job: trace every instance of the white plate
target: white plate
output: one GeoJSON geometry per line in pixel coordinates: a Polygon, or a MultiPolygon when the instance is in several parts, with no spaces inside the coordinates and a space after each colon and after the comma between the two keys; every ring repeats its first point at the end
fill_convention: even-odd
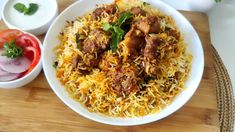
{"type": "Polygon", "coordinates": [[[75,111],[83,116],[98,122],[115,125],[125,126],[138,125],[147,123],[159,120],[171,114],[177,110],[185,104],[190,98],[193,94],[197,88],[200,82],[202,76],[204,65],[204,58],[202,46],[199,38],[197,34],[192,26],[185,17],[184,17],[177,11],[171,7],[160,1],[156,0],[145,0],[153,6],[157,8],[161,11],[167,14],[172,16],[175,20],[179,28],[185,37],[185,40],[188,45],[188,52],[192,53],[193,57],[192,68],[188,81],[186,83],[186,89],[177,96],[172,103],[160,112],[155,114],[151,114],[143,117],[131,118],[124,118],[110,117],[95,113],[91,113],[84,107],[74,100],[70,98],[63,85],[59,81],[56,77],[56,70],[52,67],[55,56],[53,49],[59,44],[58,35],[63,29],[65,25],[67,20],[71,21],[77,17],[82,15],[96,8],[96,4],[101,4],[110,3],[114,0],[79,0],[70,6],[59,15],[53,23],[49,29],[44,41],[44,46],[42,55],[43,61],[44,72],[49,83],[53,90],[60,99],[68,106],[75,111]]]}

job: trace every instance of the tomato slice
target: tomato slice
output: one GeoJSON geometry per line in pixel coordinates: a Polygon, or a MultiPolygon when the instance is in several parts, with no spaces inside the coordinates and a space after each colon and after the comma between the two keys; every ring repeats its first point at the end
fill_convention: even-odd
{"type": "Polygon", "coordinates": [[[19,30],[15,29],[7,29],[5,30],[0,31],[0,37],[4,39],[9,40],[15,39],[22,34],[24,33],[19,30]]]}
{"type": "Polygon", "coordinates": [[[28,73],[28,70],[24,71],[26,72],[19,73],[21,74],[17,77],[19,78],[22,78],[24,76],[28,73]]]}
{"type": "Polygon", "coordinates": [[[39,52],[40,54],[40,49],[38,41],[32,36],[28,34],[23,34],[19,36],[16,40],[16,44],[22,47],[32,47],[36,48],[39,52]]]}
{"type": "Polygon", "coordinates": [[[24,47],[24,56],[30,59],[32,62],[26,74],[32,71],[33,69],[38,63],[40,59],[40,54],[39,50],[34,47],[30,46],[26,46],[28,47],[24,47]]]}
{"type": "Polygon", "coordinates": [[[6,41],[6,40],[0,37],[0,49],[3,48],[4,44],[6,41]]]}
{"type": "Polygon", "coordinates": [[[22,34],[24,33],[16,29],[7,29],[5,30],[0,31],[0,48],[3,48],[4,43],[7,42],[11,42],[15,40],[16,38],[22,34]]]}

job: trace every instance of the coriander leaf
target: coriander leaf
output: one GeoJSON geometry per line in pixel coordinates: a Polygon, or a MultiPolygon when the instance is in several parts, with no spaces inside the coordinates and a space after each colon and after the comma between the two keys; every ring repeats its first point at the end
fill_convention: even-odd
{"type": "Polygon", "coordinates": [[[29,6],[29,8],[23,13],[29,15],[33,15],[38,9],[38,4],[34,3],[30,3],[29,6]]]}
{"type": "Polygon", "coordinates": [[[123,36],[125,32],[124,31],[124,30],[119,27],[115,26],[113,28],[115,33],[119,35],[122,35],[123,36]]]}
{"type": "Polygon", "coordinates": [[[216,3],[221,2],[221,0],[215,0],[216,3]]]}
{"type": "Polygon", "coordinates": [[[102,27],[104,31],[108,31],[113,28],[111,24],[107,23],[104,23],[102,26],[102,27]]]}
{"type": "Polygon", "coordinates": [[[122,40],[125,33],[124,30],[117,26],[113,26],[108,23],[104,23],[103,26],[103,30],[107,31],[111,33],[112,33],[111,40],[111,42],[110,47],[113,52],[115,52],[117,48],[120,41],[122,40]]]}
{"type": "Polygon", "coordinates": [[[27,10],[27,8],[24,4],[20,3],[16,3],[14,6],[14,10],[15,8],[18,12],[22,13],[26,11],[24,10],[27,10]]]}
{"type": "Polygon", "coordinates": [[[117,40],[118,42],[117,38],[117,34],[113,33],[115,34],[112,34],[111,42],[110,47],[113,53],[114,52],[115,52],[117,48],[117,40]]]}
{"type": "Polygon", "coordinates": [[[121,27],[122,24],[128,19],[129,19],[134,15],[129,12],[126,12],[122,14],[118,20],[119,21],[115,24],[120,27],[121,27]]]}
{"type": "Polygon", "coordinates": [[[16,3],[14,6],[14,7],[18,12],[23,13],[26,15],[32,15],[37,11],[39,7],[38,4],[34,3],[30,3],[28,8],[22,3],[16,3]]]}
{"type": "Polygon", "coordinates": [[[132,17],[132,14],[128,12],[126,12],[122,14],[118,20],[115,25],[112,25],[108,23],[104,23],[102,26],[103,30],[108,32],[112,33],[111,40],[111,42],[110,47],[113,52],[115,52],[117,50],[118,46],[118,45],[123,38],[123,37],[125,33],[126,32],[122,29],[121,28],[121,27],[124,22],[132,17]]]}
{"type": "Polygon", "coordinates": [[[77,47],[80,51],[82,48],[81,41],[79,37],[80,37],[79,33],[77,33],[75,34],[76,38],[77,47]]]}
{"type": "Polygon", "coordinates": [[[56,60],[53,65],[54,68],[57,68],[58,64],[58,62],[56,60]]]}
{"type": "Polygon", "coordinates": [[[123,31],[120,27],[114,26],[113,28],[114,32],[112,34],[111,43],[110,47],[113,52],[115,52],[117,50],[119,42],[123,39],[124,33],[125,33],[124,30],[123,31]]]}
{"type": "Polygon", "coordinates": [[[143,5],[146,6],[151,5],[149,3],[145,2],[143,2],[143,5]]]}
{"type": "Polygon", "coordinates": [[[4,51],[3,55],[8,57],[9,58],[15,58],[21,56],[22,56],[23,50],[23,49],[15,44],[15,42],[10,43],[10,45],[7,41],[5,44],[4,42],[4,51]]]}

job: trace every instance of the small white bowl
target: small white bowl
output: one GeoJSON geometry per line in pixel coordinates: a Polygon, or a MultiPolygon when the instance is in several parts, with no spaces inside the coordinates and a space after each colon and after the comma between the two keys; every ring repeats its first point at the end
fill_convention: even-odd
{"type": "MultiPolygon", "coordinates": [[[[0,82],[0,88],[7,88],[5,89],[16,88],[21,87],[27,84],[36,78],[41,71],[42,69],[42,56],[40,56],[40,59],[38,63],[33,69],[31,72],[20,78],[15,80],[3,82],[0,82]]],[[[23,32],[30,35],[35,38],[38,42],[40,47],[40,51],[42,55],[42,44],[40,40],[35,36],[32,34],[25,32],[23,32]]]]}
{"type": "Polygon", "coordinates": [[[46,32],[53,21],[58,14],[58,8],[57,1],[55,0],[37,0],[33,1],[33,2],[38,4],[39,6],[38,10],[32,15],[31,16],[21,13],[14,9],[14,5],[19,2],[25,4],[27,7],[31,1],[25,0],[6,0],[2,8],[1,14],[4,21],[9,28],[23,30],[23,31],[31,33],[35,35],[39,35],[44,33],[46,32]]]}
{"type": "Polygon", "coordinates": [[[144,0],[148,3],[154,8],[158,9],[162,12],[168,15],[172,16],[183,35],[188,48],[187,50],[193,55],[192,65],[190,74],[188,79],[185,83],[185,89],[165,108],[158,113],[150,114],[142,117],[128,118],[121,118],[101,115],[101,114],[89,112],[87,109],[78,102],[71,98],[69,96],[64,87],[56,76],[56,70],[52,66],[54,62],[55,56],[54,49],[59,43],[58,36],[63,29],[66,24],[66,21],[70,21],[74,20],[79,16],[81,16],[89,12],[97,7],[96,5],[112,3],[115,0],[79,0],[70,6],[61,13],[52,24],[48,31],[44,40],[42,55],[42,59],[44,70],[45,75],[49,83],[53,90],[60,99],[69,107],[81,115],[92,120],[103,123],[107,124],[123,126],[127,126],[138,125],[147,123],[159,120],[166,117],[170,115],[176,111],[180,108],[189,100],[196,90],[200,82],[203,73],[204,65],[204,55],[201,42],[195,30],[188,20],[179,12],[168,5],[158,0],[144,0]]]}

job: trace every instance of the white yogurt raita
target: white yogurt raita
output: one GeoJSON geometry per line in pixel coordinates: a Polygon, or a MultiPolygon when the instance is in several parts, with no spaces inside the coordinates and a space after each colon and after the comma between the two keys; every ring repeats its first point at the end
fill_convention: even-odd
{"type": "Polygon", "coordinates": [[[22,30],[28,30],[33,28],[37,28],[47,23],[53,18],[57,11],[57,3],[54,1],[56,0],[9,0],[9,2],[7,2],[5,6],[5,10],[3,11],[5,18],[8,22],[9,23],[14,26],[21,29],[22,30]],[[38,4],[39,7],[37,11],[32,15],[24,15],[24,13],[21,13],[14,9],[14,5],[19,2],[25,4],[27,8],[29,5],[29,3],[34,3],[38,4]]]}

